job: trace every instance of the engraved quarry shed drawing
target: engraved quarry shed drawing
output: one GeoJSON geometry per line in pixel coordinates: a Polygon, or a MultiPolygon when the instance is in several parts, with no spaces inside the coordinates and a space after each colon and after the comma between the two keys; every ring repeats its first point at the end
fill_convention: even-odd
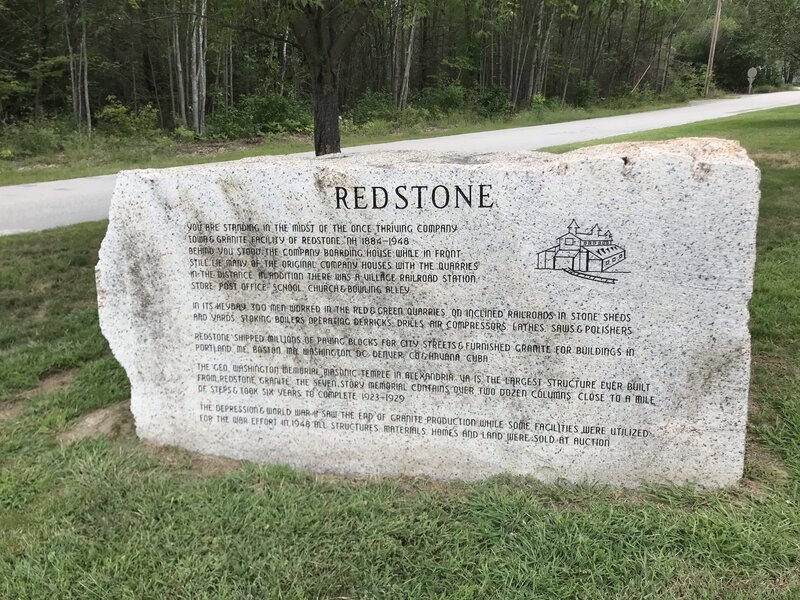
{"type": "Polygon", "coordinates": [[[571,273],[606,272],[626,259],[626,252],[624,248],[614,243],[613,236],[610,230],[604,230],[597,224],[587,231],[582,231],[576,220],[572,219],[567,228],[567,233],[557,238],[557,244],[538,253],[537,258],[537,269],[563,270],[571,273]]]}

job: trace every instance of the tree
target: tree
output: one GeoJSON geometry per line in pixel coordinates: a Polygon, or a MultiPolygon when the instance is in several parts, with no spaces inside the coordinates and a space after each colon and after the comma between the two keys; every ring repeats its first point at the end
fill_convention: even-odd
{"type": "Polygon", "coordinates": [[[192,16],[191,31],[191,65],[190,74],[192,105],[192,119],[193,129],[196,134],[201,135],[205,133],[206,87],[206,67],[207,33],[208,20],[206,12],[207,8],[207,0],[191,0],[191,12],[192,16]]]}
{"type": "Polygon", "coordinates": [[[85,0],[77,0],[77,3],[64,3],[65,19],[65,35],[69,53],[70,76],[73,117],[77,128],[85,130],[88,134],[92,134],[92,114],[89,94],[87,32],[86,24],[87,16],[85,0]],[[74,50],[73,41],[76,37],[78,41],[78,51],[77,56],[74,50]]]}
{"type": "Polygon", "coordinates": [[[342,0],[320,0],[313,2],[305,0],[299,3],[304,5],[290,16],[291,28],[304,54],[311,76],[312,106],[314,125],[314,145],[316,156],[340,152],[338,68],[344,54],[354,41],[369,15],[369,2],[365,0],[350,2],[342,0]]]}
{"type": "MultiPolygon", "coordinates": [[[[339,109],[348,111],[362,122],[374,120],[415,122],[455,110],[473,110],[489,116],[543,105],[548,100],[584,106],[612,97],[621,102],[637,102],[662,91],[672,99],[687,99],[703,89],[715,1],[711,0],[223,0],[102,0],[0,0],[0,127],[20,121],[72,115],[75,128],[88,133],[111,95],[132,114],[155,107],[164,130],[180,126],[214,137],[253,137],[271,132],[307,132],[315,120],[315,149],[320,154],[339,151],[339,109]]],[[[726,90],[747,89],[746,69],[759,66],[756,86],[790,83],[800,75],[800,0],[725,0],[713,73],[715,84],[726,90]]]]}

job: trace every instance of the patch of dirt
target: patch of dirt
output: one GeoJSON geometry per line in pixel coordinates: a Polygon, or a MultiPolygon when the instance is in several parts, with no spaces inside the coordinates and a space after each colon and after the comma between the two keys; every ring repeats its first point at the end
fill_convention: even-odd
{"type": "Polygon", "coordinates": [[[240,468],[246,461],[232,459],[196,453],[170,446],[161,446],[148,442],[143,442],[142,447],[149,454],[155,458],[166,463],[168,467],[178,468],[187,466],[193,471],[204,476],[212,476],[223,475],[240,468]]]}
{"type": "Polygon", "coordinates": [[[263,138],[258,137],[254,138],[230,141],[196,141],[179,144],[179,153],[182,154],[196,156],[203,156],[219,154],[230,151],[244,150],[260,146],[263,142],[263,138]]]}
{"type": "Polygon", "coordinates": [[[41,169],[45,169],[56,168],[62,165],[57,164],[47,163],[34,163],[27,165],[21,165],[16,167],[16,171],[28,171],[41,169]]]}
{"type": "Polygon", "coordinates": [[[38,321],[43,319],[47,316],[48,308],[48,303],[45,301],[40,304],[36,309],[31,316],[32,319],[38,321]]]}
{"type": "Polygon", "coordinates": [[[800,168],[800,157],[794,153],[788,152],[756,152],[749,155],[758,164],[763,163],[782,168],[800,168]]]}
{"type": "Polygon", "coordinates": [[[63,444],[69,444],[84,439],[103,435],[113,439],[121,435],[133,433],[133,420],[130,410],[130,400],[125,400],[89,413],[69,429],[59,436],[59,441],[63,444]]]}
{"type": "Polygon", "coordinates": [[[761,484],[753,479],[754,476],[763,479],[767,478],[779,483],[784,482],[791,476],[780,458],[774,453],[752,439],[748,439],[746,443],[745,452],[745,476],[742,481],[743,485],[749,489],[757,488],[758,490],[762,489],[761,484]]]}
{"type": "MultiPolygon", "coordinates": [[[[135,426],[133,416],[130,410],[130,400],[125,400],[100,409],[88,414],[66,431],[61,434],[58,439],[62,446],[89,438],[105,436],[111,439],[126,437],[135,438],[135,426]]],[[[202,476],[212,476],[226,474],[241,467],[245,461],[200,454],[169,446],[161,446],[145,441],[141,441],[141,448],[151,456],[165,463],[168,468],[188,468],[202,476]]]]}
{"type": "Polygon", "coordinates": [[[790,572],[790,573],[778,575],[770,582],[773,588],[777,590],[784,590],[797,585],[798,580],[800,580],[800,576],[795,572],[790,572]]]}
{"type": "MultiPolygon", "coordinates": [[[[781,458],[772,451],[758,442],[749,432],[745,442],[745,453],[744,472],[740,485],[742,490],[762,496],[765,492],[764,482],[771,481],[779,484],[785,482],[790,475],[781,458]]],[[[748,406],[748,423],[758,422],[770,416],[763,414],[764,410],[751,391],[748,406]]],[[[758,360],[764,365],[769,364],[774,368],[785,367],[785,361],[779,357],[762,354],[753,360],[758,360]]]]}
{"type": "Polygon", "coordinates": [[[753,362],[769,368],[773,368],[784,369],[786,366],[786,362],[785,358],[775,355],[761,352],[763,353],[753,353],[753,362]]]}
{"type": "Polygon", "coordinates": [[[38,395],[49,392],[65,388],[70,385],[80,372],[80,368],[75,368],[51,375],[42,380],[37,387],[23,392],[18,395],[23,400],[28,400],[38,395]]]}
{"type": "Polygon", "coordinates": [[[82,300],[74,302],[71,306],[72,311],[77,311],[89,309],[97,309],[97,301],[95,297],[90,299],[82,300]]]}
{"type": "Polygon", "coordinates": [[[0,424],[17,418],[21,413],[24,407],[24,402],[7,402],[0,405],[0,424]]]}

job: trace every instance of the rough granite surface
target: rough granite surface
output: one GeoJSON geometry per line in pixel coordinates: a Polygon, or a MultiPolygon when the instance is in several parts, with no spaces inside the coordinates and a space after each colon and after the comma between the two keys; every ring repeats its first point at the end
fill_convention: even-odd
{"type": "Polygon", "coordinates": [[[403,152],[318,158],[279,157],[161,170],[125,171],[118,178],[96,274],[101,328],[132,383],[131,406],[140,438],[209,454],[346,474],[402,474],[473,480],[501,473],[525,474],[547,481],[599,482],[625,486],[666,482],[712,487],[734,484],[742,474],[750,362],[747,302],[751,297],[760,173],[737,142],[714,139],[681,139],[664,142],[598,146],[562,155],[540,153],[470,154],[403,152]],[[472,184],[472,207],[464,201],[472,184]]]}

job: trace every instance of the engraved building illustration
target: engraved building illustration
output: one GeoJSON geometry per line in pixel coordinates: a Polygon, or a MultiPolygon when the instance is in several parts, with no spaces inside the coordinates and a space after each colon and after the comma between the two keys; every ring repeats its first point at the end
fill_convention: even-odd
{"type": "Polygon", "coordinates": [[[553,269],[577,272],[602,272],[608,270],[625,259],[626,255],[625,249],[615,244],[610,230],[603,231],[597,223],[587,232],[582,232],[574,218],[567,228],[567,233],[557,238],[557,245],[537,253],[537,269],[553,269]]]}

